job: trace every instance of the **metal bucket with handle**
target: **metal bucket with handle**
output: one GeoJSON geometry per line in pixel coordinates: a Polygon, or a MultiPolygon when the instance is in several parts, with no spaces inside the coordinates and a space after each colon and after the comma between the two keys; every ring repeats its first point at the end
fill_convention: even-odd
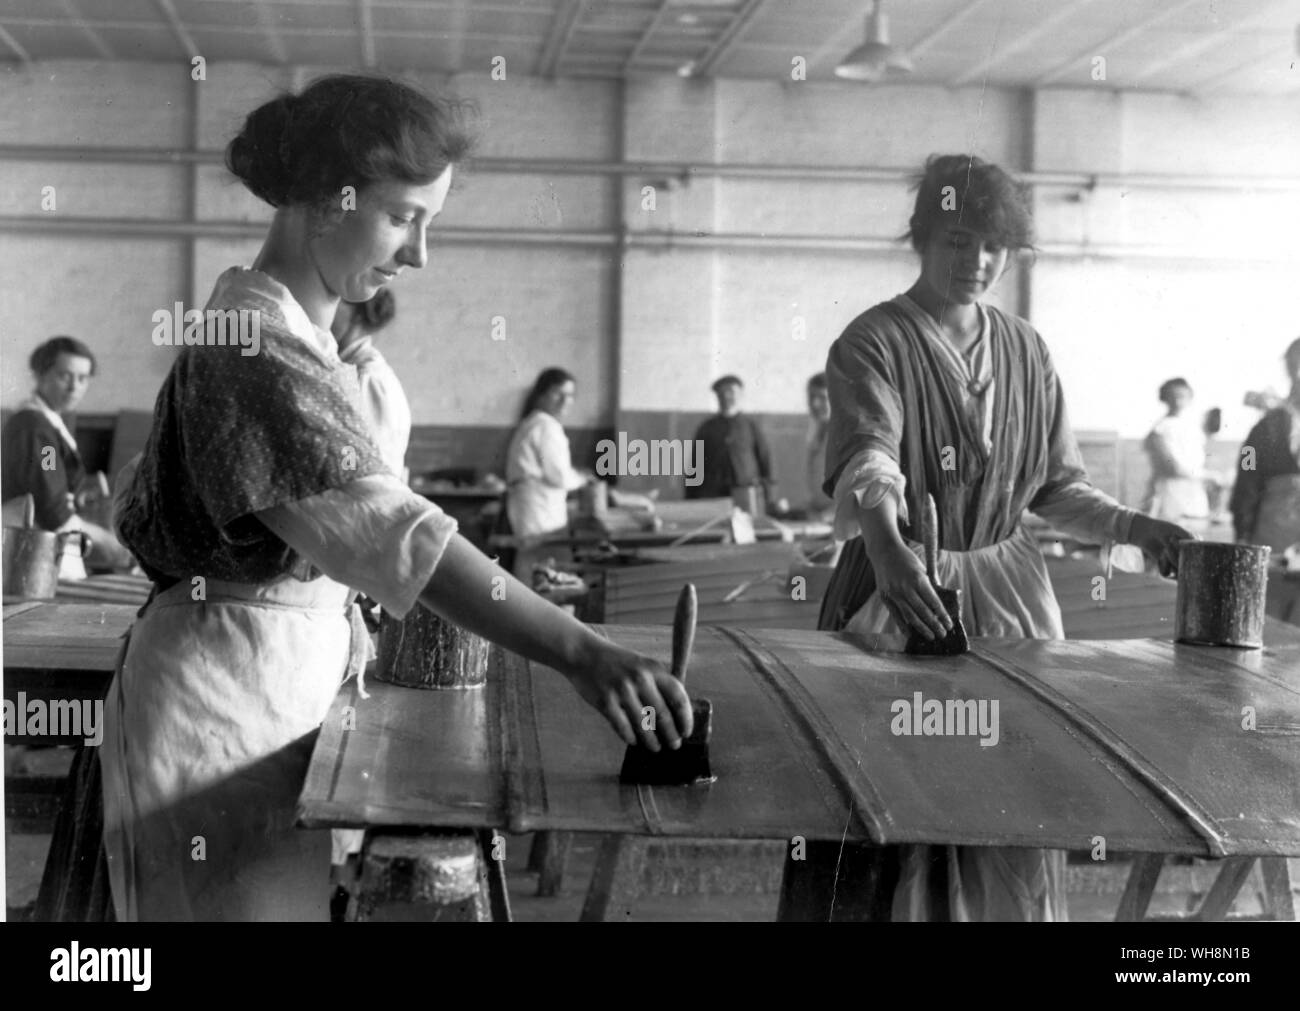
{"type": "Polygon", "coordinates": [[[3,527],[3,595],[7,598],[30,600],[53,599],[57,593],[60,560],[70,538],[77,539],[80,554],[84,557],[91,545],[91,539],[81,530],[72,530],[59,533],[40,529],[35,526],[33,500],[27,496],[22,527],[8,526],[3,527]]]}

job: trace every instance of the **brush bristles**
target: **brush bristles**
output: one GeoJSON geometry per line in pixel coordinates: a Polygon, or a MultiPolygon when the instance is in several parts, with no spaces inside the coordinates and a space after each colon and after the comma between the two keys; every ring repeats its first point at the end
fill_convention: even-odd
{"type": "Polygon", "coordinates": [[[694,726],[692,733],[676,751],[664,749],[656,753],[640,745],[628,747],[620,774],[620,782],[632,785],[688,785],[711,782],[716,779],[711,770],[708,747],[711,734],[711,720],[712,708],[709,700],[697,699],[692,704],[694,726]]]}

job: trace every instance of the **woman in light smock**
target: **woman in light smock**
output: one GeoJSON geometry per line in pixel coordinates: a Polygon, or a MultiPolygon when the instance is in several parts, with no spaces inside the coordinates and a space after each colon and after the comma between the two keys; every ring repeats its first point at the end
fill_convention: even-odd
{"type": "MultiPolygon", "coordinates": [[[[823,603],[821,628],[854,632],[917,632],[927,639],[943,635],[951,624],[926,575],[919,544],[922,503],[933,494],[939,521],[938,583],[962,591],[962,621],[973,636],[1063,638],[1061,616],[1038,545],[1020,521],[1027,509],[1086,542],[1133,542],[1157,559],[1163,572],[1173,572],[1183,529],[1127,510],[1090,484],[1067,417],[1063,391],[1044,341],[1030,325],[983,302],[1008,265],[1010,253],[1031,245],[1028,198],[1003,170],[978,158],[957,155],[931,157],[920,180],[908,236],[922,263],[913,287],[857,316],[831,348],[827,365],[831,410],[824,488],[835,502],[835,535],[848,539],[823,603]]],[[[917,845],[880,847],[809,842],[805,861],[787,861],[781,902],[785,915],[797,917],[926,920],[1051,920],[1064,918],[1064,853],[1046,850],[917,845]]]]}
{"type": "Polygon", "coordinates": [[[1207,437],[1201,422],[1194,418],[1190,410],[1193,394],[1190,384],[1182,378],[1173,378],[1160,385],[1159,398],[1167,406],[1167,414],[1156,424],[1143,442],[1151,464],[1151,478],[1145,505],[1146,511],[1157,518],[1175,521],[1182,519],[1205,519],[1210,513],[1205,483],[1206,471],[1207,437]]]}
{"type": "Polygon", "coordinates": [[[575,396],[575,378],[562,368],[547,368],[539,375],[526,399],[521,419],[510,440],[506,456],[507,513],[514,535],[525,541],[539,540],[547,535],[564,532],[568,526],[567,494],[587,484],[590,479],[573,469],[569,441],[562,422],[575,396]]]}
{"type": "Polygon", "coordinates": [[[330,833],[296,830],[293,815],[316,733],[341,683],[365,654],[365,633],[348,601],[356,589],[401,618],[418,605],[563,673],[627,741],[673,747],[690,725],[688,698],[661,663],[613,646],[509,577],[504,600],[490,591],[503,572],[457,534],[454,522],[392,475],[362,413],[355,372],[341,362],[329,328],[341,300],[363,303],[403,272],[427,264],[426,236],[469,144],[459,107],[382,77],[334,76],[256,108],[227,150],[227,166],[277,211],[253,269],[231,268],[219,278],[207,307],[260,312],[261,351],[245,357],[238,347],[190,346],[178,355],[156,400],[153,429],[124,502],[118,529],[157,585],[131,634],[107,698],[103,747],[104,841],[118,919],[328,919],[330,833]],[[654,731],[634,731],[645,704],[664,714],[654,731]],[[344,207],[345,186],[357,196],[344,207]]]}

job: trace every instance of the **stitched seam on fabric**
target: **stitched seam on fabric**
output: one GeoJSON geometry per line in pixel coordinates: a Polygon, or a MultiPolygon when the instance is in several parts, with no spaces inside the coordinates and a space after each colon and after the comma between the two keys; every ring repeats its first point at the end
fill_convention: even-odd
{"type": "Polygon", "coordinates": [[[1222,857],[1229,855],[1227,834],[1219,830],[1217,822],[1191,795],[1184,792],[1151,761],[1098,718],[1085,710],[1018,665],[1004,658],[996,658],[973,646],[970,651],[974,658],[1033,694],[1057,715],[1079,727],[1101,745],[1120,763],[1143,782],[1193,829],[1204,841],[1211,857],[1222,857]]]}
{"type": "Polygon", "coordinates": [[[811,696],[785,664],[763,644],[744,630],[718,626],[716,631],[733,641],[778,698],[825,759],[840,796],[875,845],[889,844],[884,825],[893,823],[892,817],[862,766],[852,759],[847,745],[822,714],[811,696]]]}

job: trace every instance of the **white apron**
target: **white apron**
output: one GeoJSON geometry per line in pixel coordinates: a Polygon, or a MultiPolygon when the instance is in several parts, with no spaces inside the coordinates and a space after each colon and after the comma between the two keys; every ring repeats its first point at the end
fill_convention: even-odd
{"type": "Polygon", "coordinates": [[[351,591],[323,576],[307,583],[288,578],[258,586],[207,580],[205,601],[193,601],[191,580],[182,580],[154,599],[134,625],[107,698],[101,760],[104,788],[105,842],[118,920],[328,920],[330,832],[295,829],[295,811],[316,734],[344,677],[364,656],[365,635],[355,635],[357,610],[345,610],[351,591]]]}

